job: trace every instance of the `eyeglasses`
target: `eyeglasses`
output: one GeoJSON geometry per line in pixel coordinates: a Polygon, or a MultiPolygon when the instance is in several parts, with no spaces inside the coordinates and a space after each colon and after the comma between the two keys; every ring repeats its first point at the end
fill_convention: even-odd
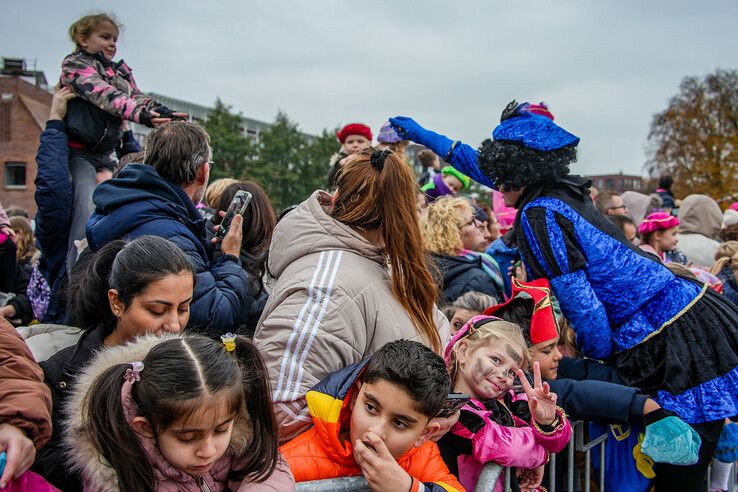
{"type": "Polygon", "coordinates": [[[625,205],[621,205],[619,206],[611,207],[606,210],[611,210],[626,209],[626,207],[625,205]]]}
{"type": "Polygon", "coordinates": [[[472,225],[476,226],[475,227],[479,225],[480,223],[476,217],[471,217],[473,218],[469,221],[461,225],[459,228],[462,229],[465,227],[472,225]]]}

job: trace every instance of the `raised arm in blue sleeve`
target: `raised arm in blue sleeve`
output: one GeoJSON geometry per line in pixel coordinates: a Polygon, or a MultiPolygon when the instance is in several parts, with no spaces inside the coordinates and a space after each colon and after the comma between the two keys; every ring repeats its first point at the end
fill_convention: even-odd
{"type": "Polygon", "coordinates": [[[456,169],[481,184],[493,188],[493,180],[482,172],[478,165],[478,154],[476,149],[459,141],[453,141],[445,136],[424,128],[411,118],[402,116],[398,116],[389,119],[392,126],[400,135],[409,139],[430,149],[456,169]]]}

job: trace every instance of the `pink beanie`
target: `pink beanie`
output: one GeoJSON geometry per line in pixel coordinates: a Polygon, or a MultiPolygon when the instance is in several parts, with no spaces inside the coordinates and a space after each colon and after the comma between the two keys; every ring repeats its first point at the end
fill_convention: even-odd
{"type": "Polygon", "coordinates": [[[729,209],[735,210],[738,211],[738,202],[733,202],[729,207],[729,209]]]}
{"type": "Polygon", "coordinates": [[[660,230],[666,230],[678,226],[679,222],[678,218],[663,212],[656,212],[647,216],[641,223],[639,227],[639,234],[644,235],[660,230]]]}

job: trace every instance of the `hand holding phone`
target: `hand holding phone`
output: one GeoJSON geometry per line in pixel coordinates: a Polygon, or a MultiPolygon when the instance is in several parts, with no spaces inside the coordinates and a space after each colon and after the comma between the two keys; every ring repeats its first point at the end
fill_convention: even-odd
{"type": "Polygon", "coordinates": [[[240,215],[244,217],[252,198],[252,194],[250,192],[241,190],[237,192],[230,204],[228,209],[220,224],[219,228],[215,235],[216,238],[222,240],[227,233],[233,219],[236,214],[240,215]]]}

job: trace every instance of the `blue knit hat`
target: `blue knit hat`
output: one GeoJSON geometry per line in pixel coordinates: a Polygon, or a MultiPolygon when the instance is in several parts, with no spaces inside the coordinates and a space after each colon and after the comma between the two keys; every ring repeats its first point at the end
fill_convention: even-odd
{"type": "Polygon", "coordinates": [[[537,150],[546,151],[554,150],[571,145],[577,146],[580,139],[557,125],[552,118],[542,115],[540,111],[535,111],[539,106],[532,106],[528,103],[518,104],[513,100],[506,108],[502,115],[501,122],[493,131],[492,136],[495,141],[510,141],[519,143],[526,147],[537,150]]]}

